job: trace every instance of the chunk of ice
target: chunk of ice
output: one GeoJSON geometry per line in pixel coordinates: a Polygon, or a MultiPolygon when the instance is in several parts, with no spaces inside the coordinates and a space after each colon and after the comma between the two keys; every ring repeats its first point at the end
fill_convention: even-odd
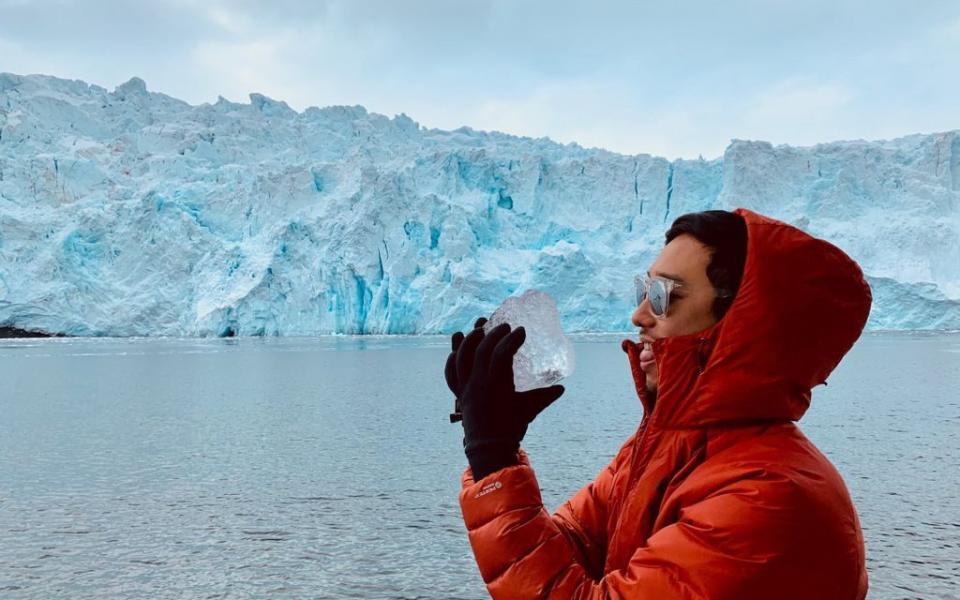
{"type": "Polygon", "coordinates": [[[523,391],[552,385],[570,375],[574,369],[574,353],[572,344],[561,329],[559,310],[550,295],[538,290],[529,290],[520,296],[507,298],[493,313],[484,327],[485,333],[502,323],[508,323],[513,328],[523,326],[526,334],[525,340],[514,357],[513,366],[516,391],[523,391]]]}

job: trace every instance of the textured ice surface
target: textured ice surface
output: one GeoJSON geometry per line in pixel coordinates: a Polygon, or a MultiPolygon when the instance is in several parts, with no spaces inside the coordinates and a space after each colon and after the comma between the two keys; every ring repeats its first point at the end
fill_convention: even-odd
{"type": "Polygon", "coordinates": [[[512,329],[521,326],[525,329],[525,340],[515,356],[513,364],[515,385],[518,392],[551,385],[572,374],[574,367],[574,353],[572,344],[562,331],[559,311],[553,299],[546,293],[536,290],[528,290],[521,295],[508,298],[495,310],[484,327],[486,332],[502,323],[508,323],[512,329]]]}
{"type": "Polygon", "coordinates": [[[218,102],[196,106],[151,91],[136,77],[112,91],[94,85],[50,77],[0,74],[0,325],[78,335],[311,335],[333,333],[451,333],[479,314],[489,314],[502,299],[531,288],[549,293],[559,305],[564,331],[630,331],[634,275],[645,271],[663,246],[663,234],[674,218],[686,212],[743,206],[794,224],[841,247],[862,265],[875,294],[868,327],[875,329],[960,329],[960,134],[951,132],[872,142],[847,141],[800,148],[734,140],[719,160],[671,160],[643,154],[633,156],[463,128],[451,132],[424,128],[403,114],[390,119],[353,105],[295,111],[282,102],[251,93],[250,103],[218,102]]]}

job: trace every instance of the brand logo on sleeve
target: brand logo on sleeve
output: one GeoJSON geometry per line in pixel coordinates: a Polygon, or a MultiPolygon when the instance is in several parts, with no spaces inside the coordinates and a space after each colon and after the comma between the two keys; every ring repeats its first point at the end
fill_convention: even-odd
{"type": "Polygon", "coordinates": [[[475,498],[480,498],[480,497],[497,490],[502,487],[501,481],[497,481],[486,485],[475,495],[475,498]]]}

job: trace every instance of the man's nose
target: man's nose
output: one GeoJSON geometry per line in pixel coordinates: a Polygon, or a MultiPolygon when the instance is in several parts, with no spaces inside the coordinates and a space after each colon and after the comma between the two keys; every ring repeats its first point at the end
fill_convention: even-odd
{"type": "Polygon", "coordinates": [[[649,299],[645,298],[641,304],[637,306],[631,316],[631,322],[636,326],[645,329],[651,329],[656,323],[656,318],[650,309],[649,299]]]}

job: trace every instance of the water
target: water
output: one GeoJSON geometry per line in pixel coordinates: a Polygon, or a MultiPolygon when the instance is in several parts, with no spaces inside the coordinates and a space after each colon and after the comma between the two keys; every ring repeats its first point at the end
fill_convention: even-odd
{"type": "MultiPolygon", "coordinates": [[[[339,338],[316,340],[5,340],[0,345],[0,594],[6,598],[258,598],[263,597],[472,599],[487,598],[471,553],[456,500],[463,467],[461,426],[448,423],[453,404],[442,375],[448,339],[432,338],[339,338]]],[[[867,540],[872,598],[960,598],[960,335],[873,334],[864,337],[815,397],[802,427],[841,470],[859,509],[867,540]]],[[[545,503],[552,510],[594,476],[638,424],[640,409],[617,337],[593,336],[576,340],[578,372],[565,381],[567,392],[531,425],[525,444],[542,487],[545,503]]]]}

